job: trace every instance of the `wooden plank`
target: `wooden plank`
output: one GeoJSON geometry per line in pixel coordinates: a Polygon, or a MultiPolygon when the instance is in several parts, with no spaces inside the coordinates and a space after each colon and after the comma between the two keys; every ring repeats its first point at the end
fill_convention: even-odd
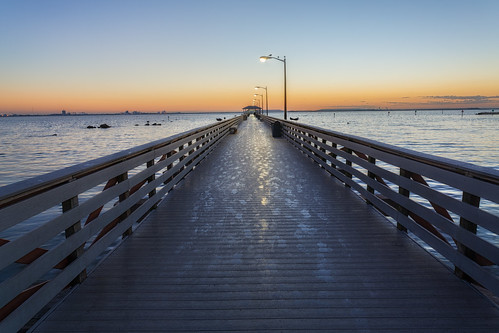
{"type": "MultiPolygon", "coordinates": [[[[470,178],[470,176],[463,176],[454,172],[437,168],[432,165],[424,164],[420,162],[405,158],[399,154],[394,155],[371,147],[362,145],[351,141],[322,134],[322,137],[350,148],[354,150],[360,151],[390,164],[410,170],[419,174],[423,174],[433,179],[441,181],[446,184],[459,188],[466,191],[471,191],[481,196],[493,201],[499,201],[499,196],[494,189],[497,185],[492,185],[487,182],[470,178]]],[[[401,152],[403,151],[410,154],[408,156],[415,155],[419,155],[419,153],[398,148],[401,152]]],[[[328,149],[327,146],[317,141],[323,148],[328,149]]],[[[395,151],[396,146],[389,150],[395,151]]],[[[491,168],[489,172],[495,172],[491,168]]],[[[447,162],[445,166],[450,165],[447,162]]],[[[482,170],[487,168],[478,168],[482,170]]],[[[457,165],[453,166],[457,169],[457,165]]],[[[456,160],[454,164],[458,163],[456,160]]]]}
{"type": "MultiPolygon", "coordinates": [[[[122,202],[108,211],[101,215],[77,233],[52,249],[36,261],[29,265],[13,277],[0,283],[0,288],[3,292],[4,297],[0,301],[0,306],[7,302],[33,283],[54,266],[69,255],[109,223],[117,218],[133,206],[136,202],[150,191],[150,185],[148,184],[122,202]]],[[[151,199],[135,211],[120,224],[129,227],[153,205],[151,199]]],[[[113,242],[117,238],[113,238],[103,247],[102,251],[113,242]]],[[[160,197],[165,194],[163,190],[156,194],[160,197]]]]}
{"type": "MultiPolygon", "coordinates": [[[[437,226],[459,241],[472,247],[479,253],[497,263],[499,259],[499,250],[496,246],[489,243],[480,238],[476,237],[472,234],[467,233],[450,221],[435,212],[424,207],[415,202],[397,194],[390,189],[376,181],[374,181],[367,175],[346,164],[334,160],[333,162],[348,173],[347,177],[338,176],[343,180],[351,187],[351,181],[345,178],[351,179],[348,175],[352,173],[361,180],[392,200],[429,221],[437,226]]],[[[366,167],[370,167],[369,163],[364,160],[357,157],[352,157],[348,153],[338,151],[338,154],[362,164],[366,167]]],[[[304,150],[310,157],[334,174],[339,175],[318,159],[315,154],[310,154],[304,150]]],[[[496,226],[498,218],[490,214],[483,212],[483,215],[488,215],[496,226]]],[[[311,145],[304,143],[308,148],[313,149],[311,145]]],[[[362,193],[366,192],[361,188],[356,187],[362,193]]],[[[328,155],[322,154],[323,158],[328,155]]],[[[458,204],[464,206],[463,202],[458,204]]],[[[471,213],[466,215],[471,216],[471,213]]]]}
{"type": "Polygon", "coordinates": [[[57,205],[66,199],[80,194],[116,176],[145,162],[149,155],[141,157],[115,165],[107,169],[99,171],[84,178],[75,180],[60,186],[34,197],[29,198],[25,200],[0,210],[0,215],[2,218],[0,221],[0,230],[13,226],[17,223],[57,205]]]}
{"type": "MultiPolygon", "coordinates": [[[[453,249],[438,241],[436,242],[433,235],[407,217],[401,214],[383,201],[366,191],[358,184],[329,166],[322,164],[326,169],[347,184],[351,186],[364,195],[369,200],[374,199],[375,206],[379,207],[383,211],[393,217],[405,227],[409,229],[409,225],[416,229],[411,229],[416,235],[429,244],[448,259],[452,261],[459,268],[473,276],[476,280],[485,285],[495,294],[499,294],[499,281],[498,277],[483,269],[473,262],[458,253],[453,249]]],[[[497,248],[482,240],[477,238],[468,242],[479,242],[482,253],[487,253],[486,257],[496,257],[498,252],[497,248]]],[[[383,190],[380,184],[376,184],[368,179],[368,177],[345,164],[344,168],[362,178],[364,182],[376,187],[379,190],[383,190]]],[[[469,235],[458,230],[456,234],[457,238],[467,238],[469,235]]],[[[322,161],[313,154],[307,154],[320,165],[322,161]]],[[[404,198],[397,196],[397,200],[404,200],[404,198]]],[[[332,161],[336,164],[342,162],[332,161]]],[[[391,191],[384,194],[392,194],[391,191]]],[[[445,219],[443,222],[447,223],[445,219]]]]}
{"type": "Polygon", "coordinates": [[[499,263],[499,248],[496,246],[478,237],[474,234],[466,231],[433,210],[423,206],[416,202],[402,195],[401,195],[376,181],[371,179],[355,169],[351,169],[353,174],[379,192],[405,208],[430,222],[464,245],[467,245],[475,250],[495,263],[499,263]]]}
{"type": "MultiPolygon", "coordinates": [[[[135,211],[121,223],[104,236],[93,246],[88,249],[64,270],[46,284],[36,293],[13,311],[12,315],[0,322],[0,330],[8,332],[15,331],[35,315],[39,311],[66,286],[101,253],[113,242],[139,217],[147,211],[152,205],[152,200],[150,205],[145,204],[135,211]]],[[[90,228],[88,226],[76,234],[74,238],[81,237],[82,234],[90,228]]],[[[28,268],[38,263],[31,264],[28,268]]],[[[34,272],[40,271],[35,268],[34,272]]],[[[26,268],[23,272],[28,271],[26,268]]],[[[77,240],[76,244],[80,243],[77,240]]]]}
{"type": "MultiPolygon", "coordinates": [[[[393,165],[430,178],[459,189],[479,195],[479,196],[495,202],[499,202],[499,194],[495,190],[498,185],[471,178],[458,173],[449,171],[430,165],[415,161],[402,157],[390,154],[367,147],[355,144],[350,144],[351,149],[361,151],[380,160],[393,165]]],[[[338,143],[344,142],[343,143],[348,144],[348,142],[340,140],[338,143]]]]}
{"type": "Polygon", "coordinates": [[[8,243],[0,247],[0,269],[12,263],[26,253],[43,244],[67,228],[76,220],[84,218],[103,204],[116,197],[128,187],[126,184],[119,184],[87,200],[77,207],[69,211],[40,226],[36,229],[29,232],[15,240],[8,243]]]}
{"type": "MultiPolygon", "coordinates": [[[[191,161],[190,166],[211,154],[174,189],[124,243],[111,254],[66,300],[35,328],[34,332],[69,331],[176,331],[301,330],[402,331],[406,330],[495,332],[499,327],[499,310],[388,222],[380,214],[302,155],[284,140],[272,138],[255,119],[249,118],[240,128],[237,135],[218,142],[220,148],[212,152],[213,146],[191,161]]],[[[173,181],[157,192],[169,191],[173,181]]],[[[172,169],[155,180],[172,175],[172,169]]],[[[187,176],[187,168],[175,177],[187,176]]],[[[382,201],[371,194],[370,201],[382,201]]],[[[140,189],[146,196],[151,188],[140,189]]],[[[321,156],[312,154],[313,158],[321,160],[321,156]]]]}
{"type": "Polygon", "coordinates": [[[160,148],[173,142],[181,140],[186,137],[193,136],[208,129],[213,132],[213,128],[218,129],[227,129],[233,124],[241,121],[241,116],[215,124],[215,126],[209,125],[190,131],[174,135],[168,138],[162,139],[100,158],[36,177],[0,188],[0,207],[10,205],[12,201],[18,200],[18,198],[25,197],[37,192],[41,192],[60,185],[67,182],[98,171],[111,166],[124,160],[139,156],[160,148]]]}
{"type": "MultiPolygon", "coordinates": [[[[66,221],[72,225],[76,217],[80,219],[82,214],[88,214],[104,204],[101,200],[112,193],[120,195],[120,204],[112,208],[97,218],[88,226],[74,234],[68,234],[68,239],[46,253],[15,276],[1,283],[2,297],[0,301],[3,305],[24,288],[32,283],[50,269],[53,265],[53,261],[62,256],[66,256],[84,243],[97,231],[116,219],[116,215],[121,216],[125,220],[103,237],[107,243],[100,241],[94,244],[85,252],[80,251],[77,259],[66,269],[20,306],[12,315],[1,323],[2,327],[13,330],[31,315],[35,313],[52,297],[67,284],[66,279],[71,276],[75,266],[85,263],[81,271],[101,252],[116,239],[109,237],[126,226],[129,231],[132,225],[141,216],[148,212],[166,193],[170,189],[188,173],[226,136],[236,119],[209,130],[214,136],[197,141],[200,146],[211,141],[205,147],[201,148],[190,146],[189,155],[178,167],[184,170],[176,175],[171,185],[163,187],[156,195],[154,192],[161,181],[153,181],[150,177],[155,171],[152,167],[141,172],[129,179],[123,179],[122,183],[89,200],[81,206],[76,207],[71,206],[72,210],[64,209],[64,214],[42,227],[44,234],[40,236],[39,230],[31,232],[25,237],[16,241],[8,243],[0,249],[6,255],[2,257],[4,267],[16,259],[17,252],[35,247],[30,242],[27,246],[21,242],[36,234],[37,238],[35,243],[40,243],[51,235],[67,228],[66,221]],[[123,213],[129,214],[131,207],[145,195],[149,195],[151,199],[127,217],[123,213]],[[150,179],[149,183],[134,193],[129,195],[128,190],[145,179],[150,179]],[[189,168],[183,169],[184,166],[194,162],[189,168]]],[[[110,172],[116,172],[124,167],[131,168],[147,162],[156,154],[149,145],[144,152],[142,147],[134,149],[133,155],[128,159],[130,152],[122,153],[125,163],[116,158],[116,154],[106,159],[106,165],[94,166],[97,171],[86,178],[82,178],[61,186],[63,180],[59,176],[69,171],[65,170],[56,175],[52,185],[42,185],[55,188],[45,194],[37,197],[28,197],[33,190],[26,189],[28,200],[3,209],[4,216],[14,215],[22,218],[22,214],[17,214],[19,209],[23,210],[24,206],[36,204],[40,199],[48,199],[42,203],[46,206],[70,194],[92,187],[91,181],[102,177],[110,172]]],[[[70,170],[84,170],[88,165],[80,165],[70,170]]],[[[50,179],[50,175],[39,178],[39,182],[50,179]]],[[[198,137],[196,133],[187,143],[191,143],[198,137]]],[[[179,156],[184,156],[186,151],[179,151],[179,156]]],[[[38,210],[44,210],[44,205],[38,205],[38,210]]],[[[34,214],[32,209],[25,214],[34,214]]],[[[37,192],[41,188],[36,184],[37,192]]],[[[82,175],[72,175],[77,178],[82,175]]],[[[165,168],[170,164],[164,163],[165,168]]]]}
{"type": "MultiPolygon", "coordinates": [[[[373,148],[380,152],[388,152],[395,156],[407,156],[410,160],[421,161],[428,165],[438,166],[439,168],[459,173],[464,175],[468,175],[485,182],[489,182],[499,186],[499,171],[491,168],[478,166],[468,163],[428,154],[415,151],[360,137],[353,135],[349,135],[308,125],[285,122],[285,125],[297,128],[313,134],[319,137],[323,137],[333,142],[341,140],[362,146],[368,148],[373,148]]],[[[346,146],[355,150],[353,147],[348,144],[346,146]]]]}

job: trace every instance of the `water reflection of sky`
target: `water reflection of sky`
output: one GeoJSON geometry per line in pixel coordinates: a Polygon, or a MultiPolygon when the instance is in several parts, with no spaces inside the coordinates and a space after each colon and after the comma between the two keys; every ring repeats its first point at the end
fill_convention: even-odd
{"type": "MultiPolygon", "coordinates": [[[[173,114],[171,115],[99,116],[65,117],[35,117],[1,118],[0,123],[0,186],[79,163],[163,138],[194,128],[212,123],[219,117],[231,117],[233,114],[173,114]],[[103,123],[111,125],[112,129],[86,129],[88,125],[98,126],[103,123]],[[143,126],[148,122],[161,124],[161,126],[143,126]]],[[[499,169],[499,134],[497,130],[499,122],[499,116],[477,116],[475,111],[466,111],[462,117],[460,110],[447,111],[390,112],[386,111],[366,112],[338,112],[290,113],[300,117],[300,122],[336,131],[368,138],[418,151],[489,167],[499,169]]]]}
{"type": "Polygon", "coordinates": [[[389,111],[361,112],[331,112],[309,113],[292,113],[292,117],[299,116],[300,122],[340,132],[359,136],[426,153],[493,168],[499,169],[499,134],[497,130],[499,123],[499,116],[476,116],[477,111],[465,111],[463,117],[460,110],[446,110],[444,111],[389,111]]]}
{"type": "MultiPolygon", "coordinates": [[[[59,169],[144,144],[195,128],[213,123],[220,114],[207,114],[199,115],[183,114],[161,115],[116,116],[56,116],[0,118],[0,186],[25,179],[51,171],[59,169]],[[109,124],[111,129],[87,129],[87,126],[98,126],[104,123],[109,124]],[[150,124],[157,123],[162,126],[145,126],[148,120],[150,124]]],[[[231,117],[235,114],[222,114],[222,117],[231,117]]]]}

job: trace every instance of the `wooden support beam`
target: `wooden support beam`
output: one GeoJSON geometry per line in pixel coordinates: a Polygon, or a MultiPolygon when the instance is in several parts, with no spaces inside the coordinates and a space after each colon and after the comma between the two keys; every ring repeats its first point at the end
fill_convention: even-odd
{"type": "MultiPolygon", "coordinates": [[[[128,190],[127,190],[119,196],[119,202],[121,202],[127,199],[130,195],[130,191],[128,190]]],[[[128,172],[126,172],[118,176],[118,183],[128,180],[128,172]]],[[[131,210],[129,209],[118,218],[120,222],[125,219],[131,214],[131,210]]],[[[122,237],[124,238],[128,236],[132,233],[132,228],[130,227],[123,233],[122,237]]]]}
{"type": "MultiPolygon", "coordinates": [[[[62,209],[63,213],[64,213],[78,206],[78,195],[62,202],[62,209]]],[[[81,221],[79,220],[71,226],[65,230],[65,237],[69,238],[73,235],[81,230],[81,221]]],[[[79,257],[84,253],[84,244],[82,244],[66,258],[69,263],[75,260],[79,257]]],[[[84,281],[87,277],[86,268],[82,272],[81,271],[69,285],[75,285],[80,283],[84,281]]]]}
{"type": "MultiPolygon", "coordinates": [[[[154,181],[157,175],[153,174],[147,178],[147,182],[150,183],[154,181]]],[[[146,165],[148,169],[149,168],[154,166],[155,162],[154,160],[153,160],[148,161],[146,165]]],[[[153,189],[153,190],[149,192],[148,196],[149,198],[153,197],[156,193],[156,188],[153,189]]],[[[153,204],[155,205],[150,209],[155,209],[157,208],[157,204],[153,204]]]]}
{"type": "MultiPolygon", "coordinates": [[[[368,170],[368,177],[372,179],[376,179],[376,175],[371,171],[368,170]]],[[[374,164],[375,166],[376,162],[376,159],[373,157],[369,156],[368,158],[368,162],[374,164]]],[[[371,186],[368,185],[367,187],[367,191],[373,194],[374,194],[375,191],[374,190],[371,186]]]]}
{"type": "MultiPolygon", "coordinates": [[[[399,188],[398,193],[408,198],[410,197],[410,191],[406,189],[401,186],[399,186],[399,188]]],[[[407,178],[411,178],[411,172],[402,168],[400,168],[400,176],[407,178]]],[[[409,211],[401,205],[397,205],[397,208],[403,215],[407,216],[409,215],[409,211]]],[[[407,228],[398,222],[397,223],[397,229],[404,232],[407,232],[407,228]]]]}
{"type": "MultiPolygon", "coordinates": [[[[477,254],[471,249],[464,245],[459,242],[456,242],[457,247],[458,251],[474,261],[477,261],[477,254]]],[[[480,203],[480,197],[474,195],[463,191],[462,201],[475,207],[479,207],[480,203]]],[[[478,225],[462,217],[460,219],[460,227],[476,235],[478,225]]],[[[468,281],[473,282],[472,278],[458,267],[455,265],[455,274],[462,279],[468,281]]]]}
{"type": "MultiPolygon", "coordinates": [[[[349,154],[351,155],[353,151],[351,149],[344,147],[344,151],[349,154]]],[[[351,179],[352,179],[352,174],[346,171],[344,171],[345,176],[351,179]]],[[[351,168],[352,164],[352,161],[348,159],[346,161],[346,165],[350,166],[351,168]]],[[[350,185],[346,184],[345,185],[347,188],[351,187],[350,185]]]]}

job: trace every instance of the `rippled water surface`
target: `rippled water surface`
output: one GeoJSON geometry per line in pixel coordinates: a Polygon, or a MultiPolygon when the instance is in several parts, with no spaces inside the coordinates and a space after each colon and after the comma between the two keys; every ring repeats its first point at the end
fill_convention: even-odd
{"type": "MultiPolygon", "coordinates": [[[[0,186],[1,186],[126,149],[216,122],[216,118],[232,117],[239,113],[212,113],[208,114],[133,115],[53,116],[0,118],[0,186]],[[111,125],[111,129],[87,129],[88,125],[97,126],[104,123],[111,125]],[[144,126],[149,120],[149,124],[158,123],[162,126],[144,126]]],[[[359,136],[410,149],[492,168],[499,169],[499,115],[475,115],[476,111],[455,111],[416,111],[336,112],[291,112],[290,116],[299,118],[299,122],[335,131],[359,136]]],[[[277,117],[282,117],[282,113],[270,114],[277,117]]]]}
{"type": "Polygon", "coordinates": [[[175,134],[216,122],[216,118],[232,117],[237,114],[182,114],[160,115],[106,115],[84,116],[63,116],[17,117],[0,118],[0,186],[66,167],[140,145],[171,136],[175,134]],[[87,129],[87,126],[98,126],[103,123],[110,125],[110,129],[87,129]],[[155,123],[162,126],[151,126],[155,123]],[[150,126],[145,126],[149,120],[150,126]]]}
{"type": "MultiPolygon", "coordinates": [[[[207,114],[107,115],[72,116],[6,117],[0,119],[0,186],[17,182],[25,179],[157,140],[216,122],[216,118],[230,118],[240,113],[211,113],[207,114]],[[87,125],[98,126],[104,123],[111,125],[109,129],[87,129],[87,125]],[[151,126],[154,122],[162,126],[151,126]],[[149,122],[150,126],[144,126],[149,122]]],[[[499,170],[499,115],[476,115],[474,111],[443,111],[310,112],[290,112],[289,117],[299,117],[299,122],[338,132],[364,137],[389,144],[499,170]]],[[[34,217],[23,225],[21,224],[0,235],[12,237],[21,234],[46,217],[34,217]]],[[[429,184],[435,188],[459,199],[462,194],[439,184],[429,184]]],[[[481,206],[494,214],[499,216],[499,204],[482,202],[481,206]]],[[[486,233],[485,238],[493,243],[498,244],[497,235],[486,231],[478,230],[486,233]]],[[[47,215],[56,214],[61,208],[54,207],[47,215]]],[[[269,114],[282,119],[282,112],[269,114]]]]}
{"type": "Polygon", "coordinates": [[[465,111],[462,115],[461,110],[444,111],[401,111],[347,112],[292,113],[292,117],[298,117],[300,122],[340,132],[359,136],[406,148],[426,153],[493,168],[499,169],[499,115],[476,115],[477,111],[465,111]]]}

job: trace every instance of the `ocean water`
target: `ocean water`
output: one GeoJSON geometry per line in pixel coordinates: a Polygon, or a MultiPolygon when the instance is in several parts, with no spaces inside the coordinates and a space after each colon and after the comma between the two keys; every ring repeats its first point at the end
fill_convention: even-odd
{"type": "Polygon", "coordinates": [[[499,169],[499,115],[476,115],[477,111],[447,110],[443,111],[389,111],[351,112],[320,112],[314,113],[294,112],[290,113],[291,117],[298,117],[300,122],[343,133],[350,134],[417,151],[492,168],[499,169]]]}
{"type": "MultiPolygon", "coordinates": [[[[0,187],[5,185],[106,155],[216,122],[216,118],[233,117],[239,113],[229,113],[120,115],[61,116],[17,117],[0,117],[0,187]],[[111,125],[111,129],[87,129],[88,125],[97,126],[104,123],[111,125]],[[162,126],[144,126],[149,120],[149,124],[158,123],[162,126]]],[[[418,151],[487,167],[499,169],[499,115],[475,115],[476,111],[447,110],[445,111],[428,111],[314,112],[290,112],[288,116],[299,117],[299,122],[335,131],[359,136],[418,151]]],[[[269,114],[276,117],[282,117],[282,111],[269,114]]]]}
{"type": "Polygon", "coordinates": [[[216,118],[233,117],[239,113],[217,113],[215,114],[180,114],[108,115],[62,116],[10,117],[0,118],[0,186],[2,186],[66,167],[104,156],[180,133],[216,122],[216,118]],[[105,123],[112,127],[107,129],[87,129],[87,126],[98,126],[105,123]],[[155,123],[161,126],[151,126],[155,123]],[[149,122],[150,126],[145,126],[149,122]]]}
{"type": "MultiPolygon", "coordinates": [[[[0,187],[52,171],[60,169],[147,143],[216,122],[216,118],[231,118],[241,113],[228,113],[182,114],[54,116],[20,117],[0,117],[0,187]],[[87,126],[98,126],[105,123],[112,127],[108,129],[88,129],[87,126]],[[147,122],[161,124],[161,126],[145,126],[147,122]]],[[[434,111],[308,112],[289,112],[288,117],[299,117],[299,122],[346,134],[350,134],[413,150],[499,170],[499,115],[476,115],[476,111],[448,110],[444,111],[434,111]]],[[[60,207],[55,207],[43,215],[34,217],[24,223],[0,233],[0,238],[13,239],[31,229],[52,214],[60,214],[60,207]]],[[[490,242],[499,245],[499,240],[496,234],[479,227],[479,234],[490,242]]],[[[430,183],[430,186],[457,198],[462,194],[457,191],[440,184],[430,183]]],[[[482,201],[481,207],[499,217],[499,204],[482,201]]],[[[282,118],[282,112],[274,112],[271,116],[282,118]]],[[[5,272],[0,272],[0,281],[5,278],[5,272]]],[[[458,217],[453,215],[454,221],[458,221],[458,217]]],[[[47,249],[54,244],[46,244],[47,249]]]]}

